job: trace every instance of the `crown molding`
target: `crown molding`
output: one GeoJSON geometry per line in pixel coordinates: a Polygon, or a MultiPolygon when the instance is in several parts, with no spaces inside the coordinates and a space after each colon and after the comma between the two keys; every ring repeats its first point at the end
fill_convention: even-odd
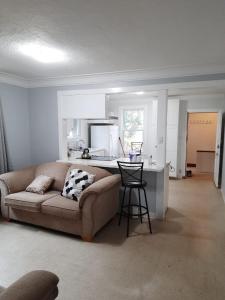
{"type": "Polygon", "coordinates": [[[114,86],[118,84],[128,84],[134,81],[161,80],[165,79],[178,78],[184,77],[185,82],[185,77],[192,76],[201,76],[213,74],[225,74],[225,65],[209,65],[207,66],[194,66],[172,67],[156,69],[142,70],[141,69],[124,71],[112,72],[104,73],[88,74],[72,76],[55,77],[41,78],[37,78],[28,80],[28,87],[31,88],[40,87],[63,86],[71,86],[94,85],[98,85],[98,84],[114,86]]]}
{"type": "Polygon", "coordinates": [[[124,71],[102,73],[68,76],[64,76],[36,78],[24,78],[11,74],[0,72],[0,82],[1,82],[26,88],[49,87],[78,86],[89,85],[105,85],[109,87],[125,84],[125,85],[135,81],[149,81],[149,85],[153,80],[152,84],[157,84],[166,83],[166,79],[168,79],[168,83],[171,79],[178,79],[184,82],[187,81],[191,81],[193,76],[193,81],[220,80],[225,80],[225,64],[220,65],[210,65],[206,66],[198,65],[193,66],[171,67],[145,70],[141,69],[124,71]],[[211,75],[211,78],[206,77],[211,75]]]}
{"type": "Polygon", "coordinates": [[[22,87],[24,88],[28,88],[28,80],[22,77],[16,76],[17,75],[1,72],[0,73],[0,83],[5,83],[10,85],[22,87]]]}

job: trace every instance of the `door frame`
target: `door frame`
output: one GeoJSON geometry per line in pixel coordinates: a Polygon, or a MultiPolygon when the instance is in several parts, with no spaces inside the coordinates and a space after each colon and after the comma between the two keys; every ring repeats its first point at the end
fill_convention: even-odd
{"type": "MultiPolygon", "coordinates": [[[[221,114],[223,116],[224,111],[222,109],[208,108],[201,108],[199,109],[187,109],[186,116],[187,119],[185,131],[186,140],[185,149],[186,153],[185,154],[185,174],[186,172],[187,163],[186,165],[187,158],[187,147],[188,129],[188,114],[191,113],[214,113],[221,114]]],[[[218,165],[222,165],[221,164],[223,157],[223,153],[220,152],[220,164],[218,165]]],[[[220,134],[222,131],[222,121],[219,125],[221,127],[220,134]]],[[[220,145],[221,143],[221,134],[219,138],[220,140],[220,145]]],[[[219,168],[218,172],[220,172],[220,166],[219,168]]],[[[220,188],[219,184],[217,187],[218,188],[220,188]]],[[[222,146],[221,149],[219,149],[222,150],[222,146]]],[[[218,138],[217,136],[216,139],[218,138]]],[[[214,176],[214,171],[213,174],[214,176]]],[[[216,125],[218,126],[218,124],[216,125]]],[[[215,149],[216,151],[216,148],[215,149]]],[[[220,183],[220,180],[219,181],[220,183]]]]}

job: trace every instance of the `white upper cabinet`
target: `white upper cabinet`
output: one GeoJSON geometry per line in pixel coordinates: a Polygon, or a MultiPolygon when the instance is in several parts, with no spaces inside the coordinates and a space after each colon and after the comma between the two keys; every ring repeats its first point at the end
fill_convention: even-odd
{"type": "Polygon", "coordinates": [[[79,94],[75,91],[62,91],[58,93],[58,102],[59,114],[62,119],[99,119],[106,118],[106,99],[105,94],[79,94]]]}
{"type": "Polygon", "coordinates": [[[67,124],[66,119],[106,119],[106,98],[105,93],[100,93],[92,91],[88,92],[68,91],[58,91],[58,121],[59,143],[59,155],[60,159],[67,159],[67,124]]]}

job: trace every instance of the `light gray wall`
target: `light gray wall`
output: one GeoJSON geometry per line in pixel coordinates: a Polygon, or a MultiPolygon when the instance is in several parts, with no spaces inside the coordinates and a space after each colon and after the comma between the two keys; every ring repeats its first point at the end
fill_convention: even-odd
{"type": "Polygon", "coordinates": [[[16,169],[27,166],[31,163],[30,140],[29,112],[28,101],[28,90],[24,88],[14,86],[2,83],[0,83],[0,97],[2,101],[3,111],[3,116],[5,124],[7,146],[9,161],[9,165],[11,170],[16,169]]]}
{"type": "Polygon", "coordinates": [[[58,118],[57,95],[57,88],[36,88],[29,90],[29,100],[30,122],[30,130],[31,152],[31,160],[33,164],[57,160],[59,158],[58,133],[58,118]]]}

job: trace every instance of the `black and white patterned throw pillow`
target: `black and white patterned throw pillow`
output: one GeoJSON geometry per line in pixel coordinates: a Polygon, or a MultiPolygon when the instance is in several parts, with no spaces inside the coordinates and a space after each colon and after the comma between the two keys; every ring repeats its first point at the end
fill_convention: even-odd
{"type": "Polygon", "coordinates": [[[93,183],[95,175],[89,173],[85,171],[78,169],[74,169],[70,171],[70,174],[68,178],[66,178],[63,190],[61,194],[63,196],[67,198],[72,199],[76,201],[79,201],[79,199],[83,190],[87,187],[93,183]]]}

